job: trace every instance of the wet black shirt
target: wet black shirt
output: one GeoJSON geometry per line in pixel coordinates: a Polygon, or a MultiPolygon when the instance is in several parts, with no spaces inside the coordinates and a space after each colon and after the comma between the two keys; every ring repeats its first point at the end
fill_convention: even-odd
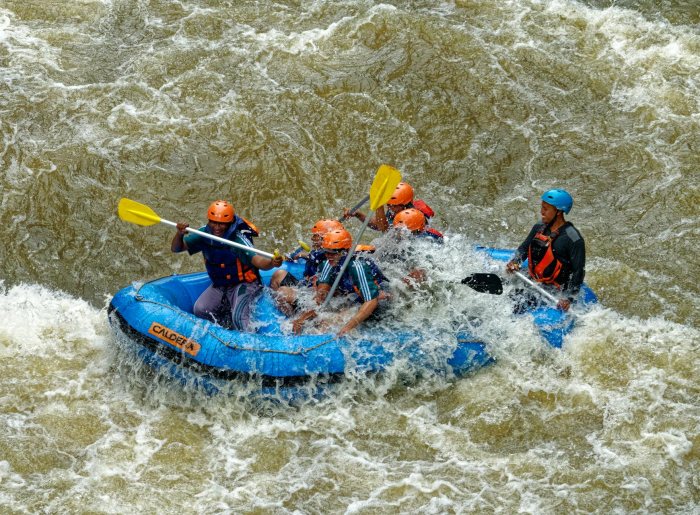
{"type": "MultiPolygon", "coordinates": [[[[563,293],[569,300],[573,300],[579,293],[585,274],[585,244],[582,235],[569,221],[559,229],[559,234],[553,242],[552,249],[554,255],[563,265],[561,273],[557,280],[562,286],[563,293]]],[[[547,236],[551,234],[550,228],[544,222],[534,225],[528,236],[516,251],[514,258],[519,263],[527,258],[529,247],[535,235],[540,232],[547,236]]]]}

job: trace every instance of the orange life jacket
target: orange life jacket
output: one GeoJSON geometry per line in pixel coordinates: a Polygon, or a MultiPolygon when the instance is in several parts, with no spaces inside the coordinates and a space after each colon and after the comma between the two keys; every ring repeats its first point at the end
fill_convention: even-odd
{"type": "Polygon", "coordinates": [[[554,241],[559,236],[559,230],[546,235],[541,231],[535,234],[528,250],[528,264],[530,275],[538,282],[549,284],[559,287],[562,286],[557,280],[561,273],[564,266],[562,262],[555,257],[552,249],[554,241]]]}
{"type": "Polygon", "coordinates": [[[428,227],[424,229],[424,233],[428,236],[436,240],[441,242],[444,238],[443,234],[439,231],[433,228],[428,227]]]}
{"type": "Polygon", "coordinates": [[[423,200],[419,199],[415,199],[412,203],[413,207],[417,209],[423,213],[427,217],[425,218],[430,218],[434,216],[434,212],[423,200]]]}

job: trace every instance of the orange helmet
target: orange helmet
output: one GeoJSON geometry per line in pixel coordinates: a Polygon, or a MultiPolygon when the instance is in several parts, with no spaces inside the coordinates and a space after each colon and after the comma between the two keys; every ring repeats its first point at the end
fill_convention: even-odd
{"type": "Polygon", "coordinates": [[[232,205],[223,200],[217,200],[210,205],[207,211],[207,216],[210,221],[229,223],[233,222],[235,213],[232,205]]]}
{"type": "Polygon", "coordinates": [[[320,219],[311,229],[311,234],[317,234],[322,236],[332,230],[343,230],[345,229],[342,223],[337,220],[329,219],[320,219]]]}
{"type": "Polygon", "coordinates": [[[409,208],[401,211],[395,216],[393,223],[394,227],[405,227],[412,232],[422,231],[425,227],[426,221],[424,214],[418,210],[413,208],[409,208]]]}
{"type": "Polygon", "coordinates": [[[346,229],[335,229],[326,233],[323,239],[322,246],[323,249],[332,250],[347,250],[351,248],[352,244],[352,236],[346,229]]]}
{"type": "Polygon", "coordinates": [[[404,182],[400,182],[397,186],[391,198],[387,202],[388,205],[406,205],[412,202],[414,195],[414,190],[409,184],[404,182]]]}

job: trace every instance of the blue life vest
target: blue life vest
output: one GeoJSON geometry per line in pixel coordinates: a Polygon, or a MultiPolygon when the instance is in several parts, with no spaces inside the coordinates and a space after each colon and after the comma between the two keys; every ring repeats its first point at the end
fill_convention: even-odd
{"type": "Polygon", "coordinates": [[[305,265],[304,276],[305,279],[310,279],[318,274],[319,268],[321,264],[325,259],[325,252],[321,249],[311,251],[305,265]]]}
{"type": "MultiPolygon", "coordinates": [[[[345,270],[337,288],[338,291],[344,294],[357,293],[349,267],[345,269],[345,270]]],[[[358,260],[368,265],[377,284],[381,284],[387,281],[387,279],[373,260],[363,256],[353,256],[353,260],[358,260]]],[[[339,271],[347,257],[343,257],[333,269],[334,277],[339,271]]]]}
{"type": "MultiPolygon", "coordinates": [[[[337,288],[337,292],[345,294],[354,293],[355,291],[349,267],[346,268],[340,281],[337,288]]],[[[347,259],[347,256],[342,257],[339,262],[332,270],[335,277],[337,275],[346,259],[347,259]]]]}
{"type": "MultiPolygon", "coordinates": [[[[201,244],[207,272],[215,287],[234,286],[243,283],[260,282],[259,271],[254,267],[243,263],[239,256],[239,252],[243,252],[225,244],[207,238],[202,240],[201,244]]],[[[236,216],[233,222],[221,238],[233,241],[236,235],[252,243],[252,235],[258,235],[245,221],[236,216]]],[[[206,225],[201,231],[212,234],[206,225]]]]}
{"type": "Polygon", "coordinates": [[[357,258],[369,265],[372,273],[374,277],[378,284],[381,284],[388,281],[386,277],[382,272],[378,266],[372,259],[362,256],[357,258]]]}

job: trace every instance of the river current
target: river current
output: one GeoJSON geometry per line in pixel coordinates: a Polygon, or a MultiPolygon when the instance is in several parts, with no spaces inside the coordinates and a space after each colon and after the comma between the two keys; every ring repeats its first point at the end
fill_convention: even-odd
{"type": "Polygon", "coordinates": [[[695,0],[636,1],[572,0],[346,1],[0,0],[0,367],[0,513],[697,513],[700,508],[700,269],[697,258],[700,235],[700,8],[695,0]],[[203,223],[208,202],[224,197],[261,229],[258,248],[292,250],[319,217],[337,216],[364,197],[380,164],[395,165],[437,213],[431,224],[446,233],[446,245],[426,257],[434,280],[429,293],[399,292],[408,306],[399,324],[426,330],[437,353],[446,344],[437,336],[460,320],[480,319],[479,330],[499,362],[465,378],[419,372],[401,363],[379,378],[348,378],[324,398],[295,405],[260,400],[244,385],[229,395],[211,396],[154,374],[121,347],[108,326],[106,308],[113,293],[132,282],[203,269],[202,259],[169,252],[173,231],[163,225],[141,227],[120,221],[115,210],[121,196],[147,204],[165,219],[203,223]],[[505,297],[478,294],[456,283],[467,274],[483,270],[473,245],[515,248],[538,219],[539,195],[552,187],[566,188],[576,199],[569,218],[587,239],[587,282],[599,296],[601,305],[582,316],[561,350],[549,348],[527,320],[512,317],[505,297]]]}

